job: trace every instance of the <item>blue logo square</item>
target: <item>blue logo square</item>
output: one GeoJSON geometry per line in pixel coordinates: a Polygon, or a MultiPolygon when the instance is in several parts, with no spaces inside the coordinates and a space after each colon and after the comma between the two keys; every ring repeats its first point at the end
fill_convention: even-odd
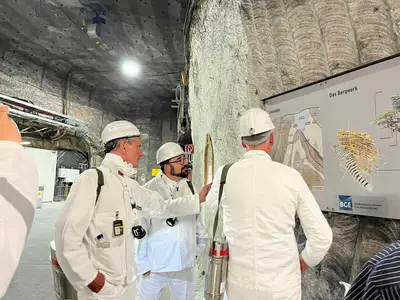
{"type": "Polygon", "coordinates": [[[339,195],[339,208],[340,210],[351,211],[353,210],[352,203],[352,196],[344,195],[339,195]]]}

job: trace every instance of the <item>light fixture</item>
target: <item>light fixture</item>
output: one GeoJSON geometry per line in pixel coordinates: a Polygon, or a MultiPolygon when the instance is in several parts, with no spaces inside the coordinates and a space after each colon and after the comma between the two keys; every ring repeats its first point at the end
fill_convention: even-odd
{"type": "Polygon", "coordinates": [[[31,142],[27,141],[23,141],[19,144],[24,145],[31,145],[31,142]]]}
{"type": "Polygon", "coordinates": [[[140,72],[140,65],[136,62],[132,60],[124,60],[122,63],[122,71],[125,76],[130,77],[136,77],[140,72]]]}

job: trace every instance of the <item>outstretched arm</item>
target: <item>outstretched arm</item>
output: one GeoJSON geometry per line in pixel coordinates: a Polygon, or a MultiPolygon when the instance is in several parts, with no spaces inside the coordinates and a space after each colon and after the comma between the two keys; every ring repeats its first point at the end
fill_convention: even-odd
{"type": "Polygon", "coordinates": [[[171,199],[165,200],[158,192],[152,191],[142,187],[138,190],[139,194],[135,199],[137,204],[141,209],[143,214],[148,217],[155,218],[166,218],[180,216],[184,216],[196,214],[200,213],[200,203],[204,201],[208,193],[211,186],[205,186],[199,194],[181,197],[175,199],[171,199]]]}

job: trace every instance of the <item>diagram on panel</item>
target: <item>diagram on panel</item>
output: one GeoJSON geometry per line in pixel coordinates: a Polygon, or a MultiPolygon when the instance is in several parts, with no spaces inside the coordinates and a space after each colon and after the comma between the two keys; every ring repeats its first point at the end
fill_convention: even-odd
{"type": "Polygon", "coordinates": [[[386,140],[389,147],[399,146],[399,142],[398,135],[400,131],[400,94],[389,98],[385,95],[383,91],[378,91],[380,92],[375,92],[374,98],[375,110],[375,120],[371,123],[382,127],[380,138],[382,140],[386,140]]]}
{"type": "Polygon", "coordinates": [[[300,172],[311,190],[323,190],[324,184],[323,161],[322,132],[320,122],[320,107],[311,107],[292,114],[286,114],[273,120],[275,127],[275,142],[271,156],[273,160],[294,168],[300,172]]]}
{"type": "Polygon", "coordinates": [[[397,76],[400,71],[400,55],[374,66],[370,66],[314,83],[286,93],[267,98],[268,110],[275,126],[274,135],[274,143],[271,154],[273,160],[296,169],[302,175],[322,210],[381,217],[400,219],[400,87],[398,83],[397,76]]]}
{"type": "MultiPolygon", "coordinates": [[[[393,148],[399,148],[397,151],[400,151],[400,95],[399,94],[392,96],[387,95],[383,91],[379,91],[374,93],[375,118],[372,122],[373,125],[379,126],[379,144],[395,151],[393,148]]],[[[378,170],[382,172],[387,171],[400,171],[400,169],[394,164],[386,162],[386,167],[380,167],[378,170]]],[[[384,159],[390,160],[392,155],[388,157],[384,157],[384,159]]]]}
{"type": "Polygon", "coordinates": [[[339,158],[343,169],[360,185],[368,191],[372,192],[373,188],[372,184],[366,179],[372,176],[377,168],[377,163],[379,156],[375,143],[370,135],[362,132],[352,132],[339,129],[337,134],[338,138],[337,144],[333,145],[333,149],[339,158]]]}

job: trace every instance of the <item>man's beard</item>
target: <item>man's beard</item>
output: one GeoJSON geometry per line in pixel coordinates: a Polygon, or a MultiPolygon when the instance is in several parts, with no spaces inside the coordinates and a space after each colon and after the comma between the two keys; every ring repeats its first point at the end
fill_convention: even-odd
{"type": "Polygon", "coordinates": [[[189,174],[189,165],[185,165],[182,169],[180,173],[179,174],[175,173],[175,169],[171,166],[171,175],[176,176],[183,178],[188,178],[189,174]]]}
{"type": "Polygon", "coordinates": [[[189,171],[188,166],[184,166],[186,167],[182,168],[181,172],[178,176],[182,177],[183,178],[188,178],[189,174],[189,171]]]}

